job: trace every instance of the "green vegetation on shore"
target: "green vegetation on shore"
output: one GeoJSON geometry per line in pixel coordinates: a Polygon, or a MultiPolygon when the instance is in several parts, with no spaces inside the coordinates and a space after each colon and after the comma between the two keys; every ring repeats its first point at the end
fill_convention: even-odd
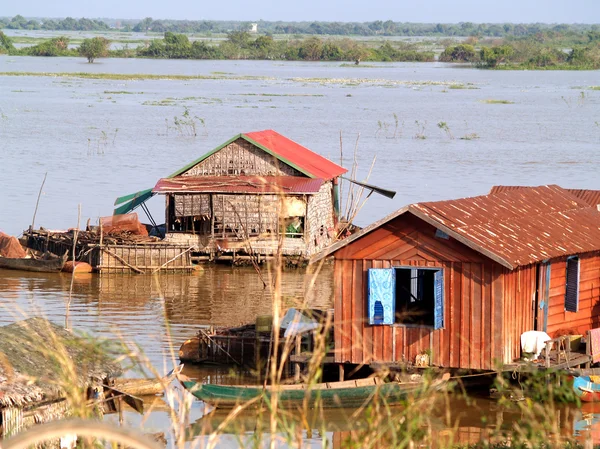
{"type": "Polygon", "coordinates": [[[297,40],[275,40],[270,36],[259,36],[254,39],[249,32],[231,32],[227,39],[216,46],[209,45],[202,41],[190,41],[186,35],[166,32],[163,39],[156,39],[135,49],[108,50],[109,41],[100,37],[84,39],[79,49],[69,48],[69,37],[59,36],[29,47],[16,48],[9,37],[0,32],[0,50],[12,55],[37,56],[76,56],[80,54],[92,61],[100,56],[161,58],[174,59],[237,59],[328,61],[353,61],[357,64],[362,61],[416,61],[425,62],[434,60],[434,52],[419,51],[415,44],[385,42],[374,49],[353,39],[330,39],[326,40],[315,37],[297,40]]]}
{"type": "Polygon", "coordinates": [[[460,44],[447,46],[438,59],[444,62],[455,62],[472,63],[479,67],[503,69],[533,69],[586,70],[593,70],[600,69],[600,32],[591,31],[576,37],[552,32],[540,33],[534,36],[519,38],[509,38],[483,43],[477,48],[478,40],[473,37],[460,44]]]}
{"type": "Polygon", "coordinates": [[[103,37],[84,38],[76,49],[67,36],[59,36],[48,39],[29,40],[34,45],[17,47],[11,38],[0,31],[0,54],[35,56],[84,56],[91,62],[100,57],[132,57],[174,59],[251,60],[326,61],[351,61],[357,64],[365,61],[378,62],[431,62],[436,60],[434,49],[438,51],[440,62],[469,63],[478,68],[518,70],[522,69],[537,70],[600,70],[600,31],[574,32],[559,32],[551,30],[527,36],[492,39],[473,36],[459,42],[451,39],[445,39],[436,43],[424,41],[362,40],[340,37],[336,38],[311,36],[295,39],[277,39],[269,35],[258,35],[243,31],[231,31],[225,39],[210,41],[190,39],[188,35],[165,32],[162,39],[154,39],[140,42],[137,48],[130,48],[128,41],[120,48],[110,50],[110,41],[103,37]]]}

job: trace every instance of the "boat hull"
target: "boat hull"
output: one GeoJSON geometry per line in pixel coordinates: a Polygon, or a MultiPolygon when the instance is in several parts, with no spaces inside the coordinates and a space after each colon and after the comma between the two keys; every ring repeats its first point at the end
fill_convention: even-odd
{"type": "Polygon", "coordinates": [[[409,394],[413,393],[423,388],[423,383],[386,383],[350,386],[353,381],[342,382],[327,384],[319,384],[309,387],[301,385],[293,386],[281,386],[277,388],[268,387],[264,389],[259,386],[231,386],[208,384],[203,385],[193,380],[184,380],[180,379],[184,386],[197,398],[218,408],[229,408],[244,404],[256,408],[266,401],[270,401],[274,395],[278,394],[278,405],[285,408],[301,406],[305,404],[310,408],[319,407],[327,408],[358,407],[363,406],[377,399],[385,402],[390,405],[399,404],[406,400],[409,394]],[[346,388],[340,384],[348,385],[346,388]]]}
{"type": "Polygon", "coordinates": [[[51,258],[44,258],[40,259],[30,258],[10,258],[0,257],[0,268],[5,269],[17,270],[33,272],[60,272],[65,264],[68,255],[66,254],[61,257],[55,256],[51,258]]]}
{"type": "Polygon", "coordinates": [[[579,397],[581,401],[586,402],[600,402],[600,384],[592,382],[589,376],[578,376],[573,379],[573,387],[575,394],[579,397]]]}

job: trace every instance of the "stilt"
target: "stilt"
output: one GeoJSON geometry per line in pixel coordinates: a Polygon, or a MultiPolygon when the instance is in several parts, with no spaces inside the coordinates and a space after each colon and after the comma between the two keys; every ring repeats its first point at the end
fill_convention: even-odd
{"type": "MultiPolygon", "coordinates": [[[[294,378],[297,383],[300,381],[301,370],[301,366],[300,363],[296,362],[295,364],[294,362],[294,378]]],[[[300,356],[301,352],[301,335],[297,335],[295,341],[295,354],[300,356]]]]}
{"type": "Polygon", "coordinates": [[[345,374],[344,371],[344,364],[340,364],[338,365],[339,371],[339,381],[344,381],[345,374]]]}

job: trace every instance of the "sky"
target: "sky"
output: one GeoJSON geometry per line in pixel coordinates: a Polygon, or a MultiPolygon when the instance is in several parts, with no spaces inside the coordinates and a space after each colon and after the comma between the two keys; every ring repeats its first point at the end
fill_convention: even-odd
{"type": "Polygon", "coordinates": [[[70,17],[137,19],[148,17],[160,19],[267,21],[321,21],[360,22],[378,20],[390,20],[402,22],[451,23],[461,22],[526,23],[538,22],[549,23],[600,23],[600,0],[360,0],[227,0],[223,1],[191,0],[94,0],[90,1],[72,0],[30,0],[23,3],[5,1],[0,10],[0,16],[11,17],[18,14],[28,17],[70,17]]]}

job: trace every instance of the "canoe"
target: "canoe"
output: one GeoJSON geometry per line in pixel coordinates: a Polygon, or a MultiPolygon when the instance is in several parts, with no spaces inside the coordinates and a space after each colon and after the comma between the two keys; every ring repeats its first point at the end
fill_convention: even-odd
{"type": "MultiPolygon", "coordinates": [[[[179,374],[178,378],[183,386],[197,398],[218,408],[230,408],[244,404],[255,407],[259,405],[261,397],[266,401],[270,401],[273,394],[279,394],[279,404],[284,408],[302,406],[305,400],[309,408],[319,407],[328,408],[359,407],[367,404],[377,398],[391,405],[402,403],[409,395],[424,389],[424,382],[412,382],[402,383],[392,382],[386,383],[379,379],[374,378],[309,385],[302,384],[296,385],[282,385],[275,387],[268,386],[264,388],[260,386],[242,385],[226,385],[202,384],[179,374]]],[[[432,390],[439,390],[450,376],[445,374],[443,378],[431,384],[432,390]]]]}
{"type": "Polygon", "coordinates": [[[60,272],[62,269],[67,259],[67,252],[62,257],[46,251],[40,258],[14,258],[0,257],[0,268],[34,272],[60,272]]]}
{"type": "Polygon", "coordinates": [[[581,401],[586,402],[596,402],[600,401],[600,383],[593,382],[590,376],[579,376],[573,378],[573,387],[575,394],[579,397],[581,401]]]}
{"type": "Polygon", "coordinates": [[[165,386],[169,385],[181,371],[184,365],[179,365],[165,376],[159,379],[133,378],[126,378],[116,379],[108,386],[112,389],[135,396],[146,396],[162,394],[164,393],[165,386]]]}

